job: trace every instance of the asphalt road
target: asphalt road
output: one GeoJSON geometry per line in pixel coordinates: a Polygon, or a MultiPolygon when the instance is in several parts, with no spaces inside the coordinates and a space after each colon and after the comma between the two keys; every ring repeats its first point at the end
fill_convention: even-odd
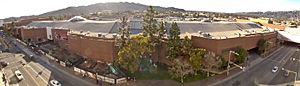
{"type": "MultiPolygon", "coordinates": [[[[297,72],[298,73],[297,75],[299,75],[298,70],[299,72],[300,66],[300,51],[298,50],[291,56],[291,60],[290,58],[286,64],[285,64],[283,68],[288,70],[297,72]],[[296,59],[293,59],[294,58],[296,59]]],[[[295,73],[291,73],[291,71],[288,76],[284,76],[285,72],[286,71],[282,70],[278,72],[280,73],[278,74],[273,78],[269,84],[271,85],[275,85],[284,83],[293,82],[295,79],[296,75],[295,73]]],[[[297,79],[299,79],[299,76],[297,76],[296,80],[297,79]]]]}
{"type": "Polygon", "coordinates": [[[15,39],[6,37],[6,41],[7,40],[11,41],[10,45],[14,46],[9,50],[13,53],[4,53],[0,55],[0,60],[3,61],[9,62],[9,65],[4,69],[5,73],[9,80],[9,84],[12,86],[46,86],[48,85],[50,80],[54,79],[59,81],[64,86],[96,86],[96,84],[86,81],[79,77],[69,73],[61,69],[50,63],[49,64],[49,59],[42,56],[39,56],[32,52],[31,50],[24,46],[15,39]],[[24,77],[24,80],[18,81],[13,72],[17,70],[21,70],[20,71],[24,77]],[[23,57],[26,55],[19,55],[14,54],[19,50],[28,55],[33,55],[35,60],[31,60],[27,57],[23,57]],[[21,61],[26,64],[24,66],[19,62],[21,61]]]}
{"type": "MultiPolygon", "coordinates": [[[[291,73],[289,77],[283,77],[282,71],[280,70],[283,66],[283,68],[287,68],[298,69],[299,64],[298,62],[290,60],[290,59],[297,50],[297,48],[292,46],[284,46],[277,51],[272,54],[263,61],[262,62],[257,64],[252,67],[248,68],[243,72],[229,79],[226,79],[217,84],[216,86],[254,86],[260,84],[273,84],[284,83],[292,80],[289,79],[293,77],[293,75],[291,73]],[[276,72],[275,73],[271,72],[274,66],[278,66],[279,68],[280,69],[276,72]],[[298,65],[298,66],[294,66],[297,65],[298,65]]],[[[299,55],[297,58],[299,59],[299,55]]]]}

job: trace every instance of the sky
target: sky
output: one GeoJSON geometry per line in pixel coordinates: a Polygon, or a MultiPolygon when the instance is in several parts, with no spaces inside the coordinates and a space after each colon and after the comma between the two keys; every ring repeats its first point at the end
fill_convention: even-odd
{"type": "Polygon", "coordinates": [[[11,17],[15,17],[31,15],[38,15],[43,13],[60,9],[65,8],[71,6],[77,6],[88,5],[97,3],[116,2],[133,2],[148,5],[167,7],[172,7],[181,8],[187,10],[204,11],[225,12],[231,13],[236,12],[250,12],[263,11],[261,12],[270,11],[287,11],[300,10],[300,0],[1,0],[0,3],[0,19],[11,17]]]}

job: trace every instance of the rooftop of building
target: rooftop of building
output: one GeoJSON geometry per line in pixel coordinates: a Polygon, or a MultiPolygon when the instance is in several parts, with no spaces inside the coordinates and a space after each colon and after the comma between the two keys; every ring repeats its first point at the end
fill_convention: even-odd
{"type": "Polygon", "coordinates": [[[77,31],[92,32],[98,32],[107,33],[111,33],[111,29],[112,30],[116,29],[116,25],[117,25],[116,21],[94,21],[90,20],[74,22],[70,22],[65,20],[61,21],[36,21],[29,24],[26,26],[33,27],[44,27],[61,28],[67,28],[71,30],[77,31]]]}
{"type": "MultiPolygon", "coordinates": [[[[232,38],[244,36],[251,34],[262,33],[270,32],[270,30],[262,28],[261,26],[256,23],[250,22],[211,22],[191,21],[168,21],[167,20],[166,25],[167,30],[169,30],[172,22],[176,22],[178,25],[180,29],[182,39],[186,35],[190,37],[191,35],[209,38],[213,39],[217,39],[232,38]]],[[[71,33],[76,34],[81,34],[81,35],[98,37],[113,38],[116,34],[118,31],[119,26],[120,28],[120,21],[117,20],[113,21],[100,21],[88,20],[81,17],[77,17],[79,18],[71,18],[70,20],[54,21],[37,21],[33,22],[26,26],[33,27],[44,27],[63,28],[67,28],[71,30],[70,34],[71,33]]],[[[132,19],[129,23],[129,28],[132,35],[142,33],[143,29],[142,30],[143,22],[141,19],[132,19]]]]}
{"type": "MultiPolygon", "coordinates": [[[[175,21],[178,25],[180,29],[181,33],[181,38],[185,37],[183,36],[187,36],[189,37],[193,35],[193,36],[206,37],[204,38],[215,39],[222,39],[233,38],[251,35],[252,34],[261,33],[272,32],[269,30],[265,29],[261,27],[257,24],[252,22],[208,22],[190,21],[175,21]]],[[[169,27],[170,27],[170,25],[166,25],[169,27]]],[[[170,23],[171,22],[167,23],[170,24],[170,23]]]]}
{"type": "Polygon", "coordinates": [[[288,26],[278,25],[265,23],[259,23],[262,24],[264,26],[275,29],[280,30],[286,30],[284,29],[288,26]]]}

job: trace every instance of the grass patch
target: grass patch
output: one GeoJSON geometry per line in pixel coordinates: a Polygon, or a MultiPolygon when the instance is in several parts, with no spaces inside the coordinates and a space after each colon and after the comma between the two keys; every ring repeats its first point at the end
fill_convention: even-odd
{"type": "Polygon", "coordinates": [[[135,79],[146,80],[164,80],[171,79],[171,76],[168,71],[168,67],[166,65],[162,64],[157,64],[157,68],[156,69],[154,68],[153,67],[152,71],[140,71],[134,74],[134,76],[137,78],[135,79]]]}
{"type": "Polygon", "coordinates": [[[168,67],[166,65],[162,64],[157,64],[157,68],[156,69],[154,68],[150,70],[152,71],[139,71],[135,73],[133,73],[133,74],[126,71],[124,71],[126,75],[130,76],[131,77],[135,77],[136,79],[143,80],[168,80],[172,79],[171,76],[168,71],[168,67]]]}
{"type": "MultiPolygon", "coordinates": [[[[206,74],[202,72],[200,72],[196,75],[189,75],[185,76],[183,80],[185,84],[186,83],[195,81],[202,80],[208,78],[206,74]]],[[[181,80],[182,79],[178,78],[173,79],[178,82],[181,82],[181,80]]]]}
{"type": "MultiPolygon", "coordinates": [[[[168,71],[168,66],[163,64],[157,64],[157,68],[150,72],[151,71],[139,71],[133,74],[129,73],[125,71],[126,75],[130,76],[131,77],[135,76],[134,77],[139,80],[174,80],[180,83],[180,78],[172,78],[172,76],[168,71]]],[[[198,72],[198,74],[196,75],[189,75],[185,76],[184,80],[184,84],[185,83],[201,80],[206,79],[207,77],[205,72],[198,72]]]]}

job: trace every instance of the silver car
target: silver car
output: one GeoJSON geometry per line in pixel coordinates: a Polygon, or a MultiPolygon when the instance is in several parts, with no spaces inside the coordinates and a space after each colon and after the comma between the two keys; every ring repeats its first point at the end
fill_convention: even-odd
{"type": "Polygon", "coordinates": [[[61,83],[56,80],[51,80],[50,82],[50,86],[62,86],[61,83]]]}

